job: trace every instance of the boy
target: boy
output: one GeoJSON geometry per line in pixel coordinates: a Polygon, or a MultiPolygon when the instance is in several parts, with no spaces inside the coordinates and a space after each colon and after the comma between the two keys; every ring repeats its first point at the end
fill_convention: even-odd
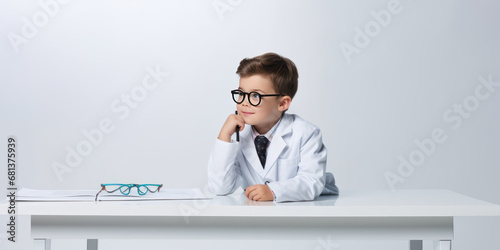
{"type": "Polygon", "coordinates": [[[244,187],[246,197],[251,200],[258,201],[266,201],[273,200],[277,202],[313,200],[321,194],[338,194],[338,189],[335,185],[335,181],[331,173],[325,173],[327,154],[327,150],[323,144],[320,129],[295,115],[285,113],[289,107],[298,87],[298,73],[294,63],[290,60],[274,53],[267,53],[256,57],[243,59],[236,72],[240,76],[239,88],[231,92],[237,107],[238,115],[230,114],[221,129],[208,163],[208,180],[209,188],[218,195],[224,195],[232,193],[240,186],[244,187]],[[238,127],[240,134],[240,142],[235,142],[231,138],[238,127]]]}

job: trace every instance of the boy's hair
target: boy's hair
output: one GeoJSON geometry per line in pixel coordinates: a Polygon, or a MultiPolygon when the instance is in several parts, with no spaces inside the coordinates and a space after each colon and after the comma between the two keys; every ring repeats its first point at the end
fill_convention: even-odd
{"type": "Polygon", "coordinates": [[[251,58],[246,58],[241,61],[236,73],[241,77],[247,77],[259,74],[270,77],[275,90],[279,94],[287,95],[293,98],[297,91],[298,85],[298,72],[294,63],[289,59],[281,56],[275,53],[265,53],[265,54],[251,58]]]}

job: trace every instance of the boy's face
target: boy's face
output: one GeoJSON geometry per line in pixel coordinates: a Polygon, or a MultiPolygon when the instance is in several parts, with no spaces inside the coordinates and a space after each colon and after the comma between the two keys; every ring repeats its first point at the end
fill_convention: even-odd
{"type": "MultiPolygon", "coordinates": [[[[248,102],[248,94],[242,103],[237,105],[237,109],[240,116],[244,119],[245,123],[253,126],[261,134],[268,132],[280,118],[284,110],[280,103],[283,97],[269,96],[271,97],[261,97],[261,103],[257,106],[253,106],[248,102]]],[[[270,77],[261,75],[254,75],[240,78],[239,87],[238,89],[244,92],[249,93],[253,91],[263,95],[270,94],[277,94],[274,88],[270,77]]]]}

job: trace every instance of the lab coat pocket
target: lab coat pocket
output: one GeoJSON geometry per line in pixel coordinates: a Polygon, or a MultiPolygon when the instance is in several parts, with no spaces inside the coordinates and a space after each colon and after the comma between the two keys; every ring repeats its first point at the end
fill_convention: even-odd
{"type": "Polygon", "coordinates": [[[275,168],[276,169],[279,180],[283,180],[292,178],[296,176],[298,171],[298,157],[293,157],[295,158],[281,158],[277,159],[277,164],[275,168]]]}

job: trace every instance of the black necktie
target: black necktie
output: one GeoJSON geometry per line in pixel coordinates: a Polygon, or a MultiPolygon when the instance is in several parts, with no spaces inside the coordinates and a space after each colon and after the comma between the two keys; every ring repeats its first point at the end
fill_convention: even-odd
{"type": "Polygon", "coordinates": [[[257,136],[255,139],[255,145],[259,159],[261,163],[263,168],[265,167],[266,157],[266,151],[269,140],[264,136],[257,136]]]}

